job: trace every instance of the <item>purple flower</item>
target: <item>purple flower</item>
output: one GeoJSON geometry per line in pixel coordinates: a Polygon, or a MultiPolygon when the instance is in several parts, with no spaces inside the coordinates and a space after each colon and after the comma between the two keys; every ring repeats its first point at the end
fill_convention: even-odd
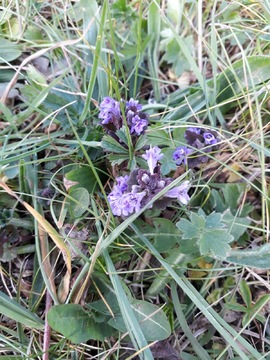
{"type": "Polygon", "coordinates": [[[119,102],[109,97],[105,97],[101,103],[100,104],[100,112],[98,117],[103,120],[100,122],[104,125],[109,123],[113,123],[122,122],[120,107],[120,106],[119,102]]]}
{"type": "Polygon", "coordinates": [[[108,198],[111,208],[113,214],[117,216],[127,216],[133,212],[133,207],[130,201],[130,193],[125,194],[121,194],[113,191],[108,195],[108,198]]]}
{"type": "Polygon", "coordinates": [[[177,198],[182,204],[186,205],[190,199],[190,198],[187,192],[188,192],[190,185],[189,181],[184,181],[181,185],[170,190],[163,196],[171,198],[177,198]]]}
{"type": "Polygon", "coordinates": [[[134,100],[132,97],[130,100],[126,102],[126,106],[127,110],[128,111],[132,110],[133,112],[137,112],[142,110],[142,106],[143,105],[139,104],[138,100],[134,100]]]}
{"type": "Polygon", "coordinates": [[[130,192],[123,194],[118,193],[113,190],[108,196],[108,198],[112,211],[112,213],[116,216],[127,216],[133,213],[133,212],[137,212],[140,210],[141,206],[141,202],[146,193],[144,192],[136,193],[130,192]]]}
{"type": "Polygon", "coordinates": [[[187,130],[191,132],[193,132],[197,134],[200,134],[201,133],[201,129],[197,127],[188,127],[187,130]]]}
{"type": "Polygon", "coordinates": [[[117,183],[114,187],[114,191],[118,193],[123,194],[128,188],[128,184],[129,176],[127,175],[123,176],[121,176],[116,178],[117,183]]]}
{"type": "Polygon", "coordinates": [[[132,124],[131,127],[130,132],[131,134],[135,133],[137,135],[141,135],[144,131],[148,125],[148,121],[146,119],[142,119],[137,115],[136,115],[132,118],[131,123],[132,124]]]}
{"type": "Polygon", "coordinates": [[[146,153],[141,156],[147,161],[150,173],[152,175],[154,174],[154,170],[156,166],[158,161],[165,155],[161,153],[161,149],[159,147],[155,146],[152,148],[151,146],[149,150],[146,150],[146,153]]]}
{"type": "Polygon", "coordinates": [[[181,164],[183,161],[186,166],[187,162],[187,156],[193,152],[194,151],[190,149],[185,146],[181,146],[183,147],[177,147],[172,156],[172,157],[176,164],[177,165],[181,165],[181,164]]]}
{"type": "Polygon", "coordinates": [[[204,140],[205,140],[205,144],[210,145],[215,145],[217,142],[217,140],[213,134],[209,132],[207,132],[203,134],[204,140]]]}

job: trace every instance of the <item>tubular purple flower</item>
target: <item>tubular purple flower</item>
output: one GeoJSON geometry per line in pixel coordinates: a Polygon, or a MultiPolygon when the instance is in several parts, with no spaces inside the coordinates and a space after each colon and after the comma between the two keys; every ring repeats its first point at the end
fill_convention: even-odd
{"type": "Polygon", "coordinates": [[[130,100],[126,102],[126,106],[127,110],[132,110],[132,111],[136,110],[137,111],[141,111],[142,109],[142,105],[138,103],[140,102],[138,100],[134,100],[132,97],[130,100]]]}
{"type": "Polygon", "coordinates": [[[183,147],[177,147],[172,156],[173,160],[175,161],[176,165],[181,165],[181,164],[183,161],[186,166],[187,162],[187,156],[193,152],[193,151],[185,146],[181,146],[183,147]]]}
{"type": "Polygon", "coordinates": [[[210,145],[215,145],[217,143],[217,139],[215,137],[212,133],[207,132],[203,134],[204,140],[205,140],[205,144],[210,145]]]}
{"type": "Polygon", "coordinates": [[[109,123],[113,123],[113,121],[121,120],[121,115],[120,106],[119,102],[109,97],[105,97],[101,103],[100,104],[100,112],[98,116],[101,120],[102,119],[101,123],[104,125],[109,123]]]}
{"type": "Polygon", "coordinates": [[[123,176],[121,176],[116,178],[116,182],[117,182],[115,186],[114,187],[114,191],[119,192],[121,194],[123,194],[128,188],[128,184],[129,176],[127,175],[123,176]]]}
{"type": "Polygon", "coordinates": [[[130,131],[131,134],[135,133],[137,135],[141,135],[148,125],[148,121],[146,119],[142,119],[137,115],[136,115],[132,118],[131,123],[132,123],[130,131]]]}
{"type": "Polygon", "coordinates": [[[123,194],[117,193],[113,191],[108,195],[108,199],[111,207],[112,213],[116,216],[127,216],[133,213],[133,212],[137,212],[140,210],[141,206],[141,202],[143,198],[146,194],[145,192],[136,193],[130,192],[123,194]]]}
{"type": "Polygon", "coordinates": [[[186,205],[190,199],[189,195],[187,193],[190,187],[190,185],[189,181],[184,181],[181,185],[170,190],[163,196],[171,198],[177,198],[182,204],[186,205]]]}
{"type": "Polygon", "coordinates": [[[163,156],[165,155],[161,153],[161,149],[157,146],[152,147],[154,148],[150,147],[150,149],[145,151],[147,152],[141,156],[147,161],[150,173],[152,175],[154,174],[154,170],[158,162],[163,156]]]}
{"type": "Polygon", "coordinates": [[[115,193],[113,192],[108,195],[108,199],[111,207],[112,213],[117,216],[127,216],[133,212],[134,206],[131,204],[130,199],[130,193],[125,194],[115,193]]]}

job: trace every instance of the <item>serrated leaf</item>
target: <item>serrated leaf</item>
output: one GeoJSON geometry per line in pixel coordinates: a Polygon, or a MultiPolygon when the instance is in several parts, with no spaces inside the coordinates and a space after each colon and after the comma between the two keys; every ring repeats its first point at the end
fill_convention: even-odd
{"type": "Polygon", "coordinates": [[[208,217],[207,215],[205,226],[208,228],[219,229],[217,228],[222,228],[225,226],[221,223],[222,215],[223,214],[212,212],[208,217]]]}
{"type": "Polygon", "coordinates": [[[193,224],[193,226],[197,228],[199,231],[199,229],[203,229],[204,228],[206,224],[206,220],[204,216],[203,215],[199,215],[193,212],[190,215],[190,219],[193,224]]]}
{"type": "Polygon", "coordinates": [[[147,146],[147,143],[149,143],[148,139],[146,135],[141,135],[137,141],[135,146],[135,150],[137,151],[142,149],[146,144],[147,146]]]}
{"type": "Polygon", "coordinates": [[[109,327],[98,323],[93,320],[87,312],[83,309],[81,305],[75,304],[66,304],[64,305],[57,305],[52,307],[47,314],[47,319],[50,326],[56,331],[60,333],[70,340],[75,344],[82,343],[90,339],[103,341],[107,334],[109,327]]]}
{"type": "Polygon", "coordinates": [[[231,248],[228,244],[229,242],[233,241],[233,236],[229,234],[222,230],[217,229],[211,230],[209,230],[205,229],[202,233],[199,239],[198,244],[199,242],[200,251],[202,255],[212,254],[218,257],[226,257],[227,254],[231,248]]]}
{"type": "Polygon", "coordinates": [[[107,136],[104,136],[101,142],[101,146],[105,151],[122,154],[128,154],[128,149],[125,148],[121,145],[120,145],[118,141],[111,137],[106,135],[107,136]]]}
{"type": "Polygon", "coordinates": [[[194,226],[192,222],[186,219],[181,219],[180,221],[176,223],[176,226],[181,230],[183,239],[190,239],[199,236],[199,230],[195,227],[194,226]]]}
{"type": "Polygon", "coordinates": [[[176,163],[173,161],[172,156],[174,151],[175,150],[170,148],[166,148],[162,150],[162,152],[164,155],[160,162],[161,164],[161,172],[164,176],[177,169],[176,163]]]}
{"type": "Polygon", "coordinates": [[[120,129],[116,131],[116,134],[119,138],[124,144],[128,145],[128,141],[127,136],[126,129],[127,128],[124,127],[120,128],[120,129]]]}
{"type": "Polygon", "coordinates": [[[112,166],[117,165],[119,165],[125,161],[128,161],[129,159],[129,155],[115,154],[110,154],[108,158],[109,158],[109,162],[110,161],[112,166]]]}

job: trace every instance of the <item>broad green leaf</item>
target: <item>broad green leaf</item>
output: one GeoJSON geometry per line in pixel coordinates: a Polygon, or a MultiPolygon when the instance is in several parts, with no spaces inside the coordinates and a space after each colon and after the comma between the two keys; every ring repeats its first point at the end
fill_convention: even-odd
{"type": "Polygon", "coordinates": [[[170,220],[162,218],[156,218],[153,223],[155,228],[154,237],[154,245],[157,250],[162,253],[167,251],[174,246],[181,236],[180,232],[179,231],[176,227],[170,220]]]}
{"type": "Polygon", "coordinates": [[[197,243],[197,238],[193,238],[184,240],[183,239],[179,241],[179,251],[184,254],[188,254],[196,256],[195,257],[199,255],[199,251],[197,243]]]}
{"type": "Polygon", "coordinates": [[[225,260],[229,262],[246,266],[257,268],[265,269],[269,269],[270,259],[270,244],[266,244],[260,247],[259,247],[255,250],[231,250],[224,259],[225,260]]]}
{"type": "Polygon", "coordinates": [[[42,329],[44,328],[44,322],[37,316],[21,305],[16,301],[12,299],[2,292],[0,290],[0,312],[1,314],[6,316],[22,324],[27,327],[31,328],[42,329]]]}
{"type": "Polygon", "coordinates": [[[88,190],[84,188],[80,187],[72,189],[71,188],[70,195],[74,200],[75,201],[70,201],[70,208],[69,208],[71,215],[75,218],[77,218],[81,216],[88,208],[90,201],[90,196],[88,190]]]}
{"type": "Polygon", "coordinates": [[[96,189],[97,183],[96,178],[94,174],[89,166],[78,166],[78,167],[72,170],[65,174],[65,178],[68,180],[75,182],[76,184],[72,186],[72,189],[79,188],[86,188],[91,195],[96,189]]]}
{"type": "Polygon", "coordinates": [[[207,230],[205,229],[201,235],[198,241],[201,254],[203,255],[212,254],[218,257],[226,257],[227,254],[231,248],[228,244],[229,242],[233,241],[233,236],[229,234],[222,230],[217,229],[211,230],[207,230]]]}
{"type": "Polygon", "coordinates": [[[111,335],[110,327],[96,322],[90,316],[83,308],[80,304],[65,304],[63,305],[56,305],[52,307],[49,311],[47,315],[48,322],[51,327],[56,331],[60,333],[70,340],[76,344],[85,342],[91,339],[103,341],[105,337],[111,335]]]}
{"type": "Polygon", "coordinates": [[[0,63],[4,63],[12,61],[19,57],[22,53],[18,44],[2,38],[0,38],[0,63]]]}
{"type": "MultiPolygon", "coordinates": [[[[139,323],[143,333],[147,341],[163,340],[170,336],[171,330],[169,322],[163,310],[157,306],[143,300],[134,300],[132,303],[132,308],[139,323]]],[[[110,325],[123,332],[125,332],[126,328],[122,317],[118,316],[115,320],[111,319],[109,322],[110,325]]]]}
{"type": "Polygon", "coordinates": [[[244,234],[251,221],[251,220],[247,218],[237,217],[233,215],[232,215],[230,211],[226,211],[223,215],[222,218],[222,222],[226,224],[228,229],[228,232],[234,237],[234,241],[238,240],[240,236],[244,234]]]}

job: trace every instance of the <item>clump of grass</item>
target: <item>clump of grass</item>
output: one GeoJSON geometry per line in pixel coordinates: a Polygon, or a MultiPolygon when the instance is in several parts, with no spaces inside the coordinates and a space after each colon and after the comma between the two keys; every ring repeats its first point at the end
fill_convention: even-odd
{"type": "Polygon", "coordinates": [[[1,357],[8,358],[153,359],[212,359],[260,359],[269,357],[269,290],[267,270],[269,266],[269,132],[268,87],[270,68],[267,31],[269,12],[267,5],[252,2],[243,4],[224,1],[196,2],[101,2],[83,0],[79,2],[3,2],[0,9],[1,19],[0,57],[1,133],[0,259],[1,357]],[[107,96],[116,107],[112,110],[100,105],[107,96]],[[136,206],[120,207],[125,198],[137,202],[136,206]],[[136,111],[128,105],[132,98],[138,100],[136,111]]]}

